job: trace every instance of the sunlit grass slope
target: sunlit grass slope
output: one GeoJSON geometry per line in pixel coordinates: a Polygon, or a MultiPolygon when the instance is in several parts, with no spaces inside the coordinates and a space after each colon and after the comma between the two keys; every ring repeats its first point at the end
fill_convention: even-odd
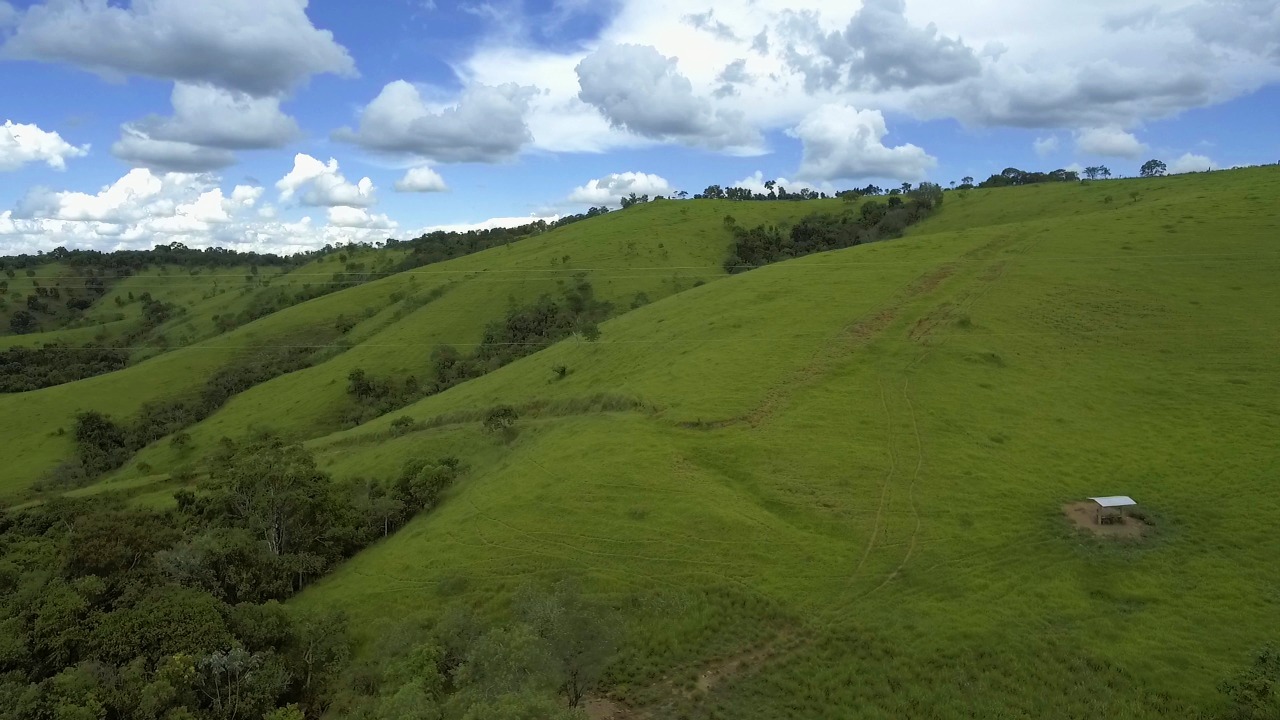
{"type": "Polygon", "coordinates": [[[521,582],[574,572],[619,609],[631,630],[611,678],[616,696],[671,717],[1183,717],[1218,709],[1217,683],[1275,635],[1280,611],[1280,492],[1276,491],[1280,429],[1280,217],[1266,199],[1280,194],[1280,172],[1263,169],[1140,181],[949,194],[943,211],[905,239],[785,262],[668,297],[603,325],[599,342],[567,342],[406,409],[405,413],[434,427],[392,439],[387,418],[310,443],[334,475],[389,477],[409,458],[458,455],[473,468],[440,507],[303,593],[300,604],[344,608],[371,634],[403,618],[429,618],[455,600],[497,611],[521,582]],[[1131,494],[1156,523],[1142,543],[1116,544],[1079,536],[1060,514],[1063,503],[1099,494],[1131,494]],[[510,445],[483,433],[475,418],[499,402],[529,409],[510,445]],[[641,402],[635,411],[603,412],[588,399],[603,392],[641,402]],[[709,669],[721,679],[703,693],[673,692],[709,669]],[[573,373],[553,383],[551,367],[563,364],[573,373]]]}
{"type": "Polygon", "coordinates": [[[695,284],[721,278],[730,237],[722,219],[731,212],[740,223],[781,222],[821,210],[840,210],[839,201],[805,203],[653,203],[579,223],[509,245],[397,275],[383,282],[395,283],[403,299],[386,305],[365,323],[352,348],[322,364],[272,380],[235,397],[218,413],[190,430],[194,449],[180,454],[163,441],[140,454],[137,463],[120,474],[125,477],[148,473],[147,468],[172,468],[225,437],[239,437],[252,430],[271,430],[295,439],[306,439],[340,429],[343,410],[351,403],[346,393],[347,375],[357,367],[377,377],[425,377],[433,348],[446,343],[466,351],[481,339],[486,325],[503,317],[511,305],[530,303],[543,294],[557,295],[581,276],[592,282],[596,295],[615,304],[620,313],[628,310],[641,292],[651,301],[694,288],[695,284]],[[443,293],[435,300],[424,302],[434,293],[443,293]]]}
{"type": "Polygon", "coordinates": [[[0,497],[24,493],[42,474],[74,454],[72,434],[76,413],[96,409],[123,421],[132,417],[145,402],[181,398],[198,392],[210,375],[233,360],[255,350],[296,344],[307,345],[321,329],[327,331],[339,317],[372,316],[391,302],[390,295],[407,280],[393,277],[306,302],[268,316],[220,336],[171,351],[116,372],[31,392],[0,395],[0,443],[22,451],[10,454],[0,471],[0,497]]]}

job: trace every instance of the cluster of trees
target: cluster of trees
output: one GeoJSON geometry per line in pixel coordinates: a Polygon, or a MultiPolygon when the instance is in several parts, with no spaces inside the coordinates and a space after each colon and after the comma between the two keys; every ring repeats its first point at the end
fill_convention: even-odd
{"type": "Polygon", "coordinates": [[[729,273],[741,272],[787,259],[879,240],[899,237],[906,228],[922,219],[943,202],[944,196],[941,187],[930,183],[924,183],[910,192],[906,201],[899,195],[890,196],[886,203],[875,201],[863,203],[856,213],[809,215],[790,228],[768,225],[746,228],[738,225],[732,217],[726,217],[725,224],[733,232],[734,242],[724,266],[729,273]]]}
{"type": "Polygon", "coordinates": [[[232,396],[273,378],[310,366],[316,352],[310,348],[287,347],[245,357],[218,370],[207,379],[200,393],[194,397],[145,403],[133,420],[121,423],[98,411],[79,412],[74,421],[75,457],[53,469],[38,485],[38,489],[61,488],[83,485],[103,474],[122,467],[141,449],[158,440],[176,433],[210,416],[232,396]]]}
{"type": "Polygon", "coordinates": [[[439,502],[441,493],[463,472],[456,460],[412,463],[390,487],[371,481],[336,482],[318,470],[311,456],[301,447],[267,439],[241,446],[228,441],[214,464],[211,484],[201,492],[180,491],[177,510],[162,513],[128,508],[117,501],[60,499],[0,518],[0,707],[14,720],[78,718],[149,718],[217,720],[270,717],[280,720],[320,716],[328,706],[350,652],[345,618],[337,613],[292,611],[279,604],[320,574],[439,502]]]}
{"type": "Polygon", "coordinates": [[[695,195],[694,199],[723,199],[739,201],[797,201],[828,198],[827,194],[805,188],[797,192],[789,192],[774,181],[770,180],[765,182],[766,193],[755,192],[747,188],[737,187],[723,188],[719,185],[713,185],[708,187],[701,193],[695,195]]]}
{"type": "Polygon", "coordinates": [[[566,720],[583,717],[573,711],[596,686],[614,651],[618,634],[612,611],[586,599],[572,580],[562,580],[548,589],[527,584],[516,592],[509,623],[487,627],[467,606],[455,605],[447,609],[439,622],[429,629],[407,628],[383,640],[370,656],[352,669],[353,684],[331,707],[335,715],[354,720],[400,720],[411,717],[438,720],[488,720],[492,718],[566,720]]]}
{"type": "Polygon", "coordinates": [[[353,426],[497,369],[518,359],[535,353],[574,334],[593,341],[599,337],[598,323],[607,318],[613,310],[612,304],[595,298],[593,286],[580,274],[573,284],[564,288],[559,299],[546,294],[530,305],[511,307],[503,319],[489,324],[480,343],[471,354],[466,354],[449,345],[438,346],[432,353],[422,381],[413,375],[400,382],[371,377],[360,368],[349,373],[347,391],[355,406],[345,419],[353,426]]]}
{"type": "MultiPolygon", "coordinates": [[[[1080,178],[1077,172],[1060,169],[1049,172],[1025,171],[1016,168],[1010,167],[980,183],[977,187],[984,188],[1018,186],[1054,182],[1078,182],[1080,178]]],[[[972,185],[972,178],[965,178],[969,181],[964,185],[972,185]]]]}
{"type": "Polygon", "coordinates": [[[78,348],[52,344],[47,344],[39,348],[12,348],[0,353],[0,393],[24,392],[61,384],[121,369],[128,364],[129,354],[119,349],[87,347],[78,348]]]}
{"type": "MultiPolygon", "coordinates": [[[[15,334],[28,334],[40,330],[42,326],[41,319],[62,316],[73,319],[82,316],[83,312],[91,307],[106,290],[104,282],[94,274],[82,282],[63,287],[42,285],[39,280],[33,279],[33,292],[26,295],[23,307],[15,311],[9,318],[9,331],[15,334]]],[[[9,291],[8,281],[3,279],[0,283],[0,309],[8,305],[8,299],[4,297],[9,291]]],[[[15,273],[13,268],[6,268],[5,273],[12,277],[15,273]]],[[[15,292],[12,296],[15,301],[21,299],[21,295],[15,292]]]]}
{"type": "Polygon", "coordinates": [[[221,248],[193,249],[175,241],[167,245],[156,245],[152,250],[122,250],[107,252],[92,250],[69,250],[62,246],[48,252],[0,257],[0,269],[10,268],[25,269],[49,263],[58,263],[80,269],[91,268],[123,276],[152,266],[169,265],[184,267],[225,267],[249,265],[272,266],[301,265],[317,252],[286,256],[237,251],[221,248]]]}

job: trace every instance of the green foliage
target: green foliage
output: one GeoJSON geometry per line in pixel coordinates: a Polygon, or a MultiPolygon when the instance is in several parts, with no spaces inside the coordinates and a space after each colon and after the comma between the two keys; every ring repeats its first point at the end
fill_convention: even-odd
{"type": "Polygon", "coordinates": [[[89,347],[75,348],[55,345],[32,349],[16,347],[0,352],[0,392],[24,392],[69,382],[121,369],[128,364],[128,353],[117,349],[89,347]]]}
{"type": "Polygon", "coordinates": [[[1143,164],[1140,170],[1140,176],[1146,178],[1158,177],[1166,175],[1167,170],[1167,165],[1163,162],[1157,159],[1152,159],[1143,164]]]}
{"type": "Polygon", "coordinates": [[[942,202],[942,189],[937,185],[922,183],[921,187],[912,193],[911,202],[905,203],[898,197],[890,197],[888,203],[866,202],[860,208],[856,217],[851,212],[838,215],[816,214],[805,217],[789,229],[762,225],[748,229],[733,224],[734,244],[724,266],[727,272],[739,272],[792,258],[853,246],[882,239],[899,237],[906,227],[927,217],[931,210],[942,202]]]}
{"type": "Polygon", "coordinates": [[[1034,184],[1063,182],[1079,182],[1079,176],[1077,172],[1060,169],[1049,172],[1029,172],[1010,167],[992,176],[977,186],[981,188],[987,188],[1030,185],[1034,184]]]}
{"type": "Polygon", "coordinates": [[[1230,717],[1234,720],[1280,720],[1280,650],[1269,645],[1257,653],[1251,666],[1221,684],[1220,689],[1228,698],[1230,705],[1230,717]]]}
{"type": "Polygon", "coordinates": [[[585,600],[578,585],[571,580],[562,580],[549,592],[541,592],[531,586],[525,586],[516,596],[515,603],[519,617],[532,628],[545,643],[550,662],[548,668],[555,673],[560,689],[570,707],[578,707],[586,695],[596,688],[607,664],[615,652],[616,621],[609,619],[603,610],[585,600]]]}
{"type": "MultiPolygon", "coordinates": [[[[416,512],[433,508],[462,469],[457,459],[411,463],[393,483],[337,483],[317,469],[313,458],[300,447],[269,438],[246,445],[226,444],[214,463],[211,484],[180,499],[178,511],[166,513],[126,509],[98,498],[87,501],[60,500],[0,518],[0,704],[17,720],[41,720],[51,717],[189,717],[224,720],[275,713],[280,717],[319,717],[329,705],[351,655],[350,632],[345,614],[323,610],[289,610],[278,604],[328,568],[402,525],[416,512]]],[[[102,444],[119,440],[120,431],[101,416],[86,415],[81,429],[102,444]]]]}
{"type": "Polygon", "coordinates": [[[519,417],[517,411],[511,405],[502,405],[496,407],[489,411],[483,422],[483,426],[486,431],[492,433],[504,433],[509,432],[514,428],[515,424],[519,417]]]}

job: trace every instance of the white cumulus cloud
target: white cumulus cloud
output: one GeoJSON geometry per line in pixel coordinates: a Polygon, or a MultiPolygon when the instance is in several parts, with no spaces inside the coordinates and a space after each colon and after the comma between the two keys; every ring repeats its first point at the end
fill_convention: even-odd
{"type": "Polygon", "coordinates": [[[359,228],[389,230],[394,230],[398,225],[387,216],[380,214],[375,215],[362,208],[339,206],[328,208],[327,214],[330,225],[347,228],[359,228]]]}
{"type": "MultiPolygon", "coordinates": [[[[771,180],[775,183],[775,191],[780,188],[792,193],[802,190],[833,193],[835,189],[828,183],[815,184],[802,181],[793,181],[783,177],[771,180]]],[[[761,171],[757,170],[755,173],[734,183],[730,187],[744,188],[756,193],[767,195],[770,189],[765,185],[768,180],[761,171]]]]}
{"type": "Polygon", "coordinates": [[[62,0],[31,5],[9,20],[14,29],[0,52],[11,58],[67,63],[95,73],[116,77],[135,75],[214,86],[260,96],[278,95],[289,91],[314,74],[331,73],[349,76],[355,74],[355,64],[346,49],[334,41],[332,33],[315,27],[306,14],[307,0],[219,0],[210,3],[187,0],[136,0],[125,7],[102,0],[62,0]]]}
{"type": "Polygon", "coordinates": [[[85,145],[77,147],[67,143],[56,131],[46,131],[34,124],[21,124],[6,120],[0,131],[0,171],[16,170],[26,164],[41,162],[56,170],[65,170],[67,158],[83,157],[88,154],[89,146],[85,145]]]}
{"type": "Polygon", "coordinates": [[[1058,151],[1060,144],[1059,137],[1052,135],[1047,137],[1037,138],[1033,143],[1033,147],[1038,156],[1042,157],[1046,157],[1058,151]]]}
{"type": "Polygon", "coordinates": [[[530,99],[537,93],[536,89],[509,83],[498,86],[472,85],[451,105],[427,104],[418,87],[401,79],[386,85],[379,94],[361,113],[357,129],[343,128],[334,133],[335,139],[356,144],[367,149],[387,154],[410,156],[436,162],[499,162],[511,159],[532,139],[525,119],[530,99]]]}
{"type": "Polygon", "coordinates": [[[444,192],[448,191],[447,184],[441,175],[432,168],[425,166],[410,168],[403,178],[395,183],[394,187],[397,192],[408,193],[421,193],[444,192]]]}
{"type": "Polygon", "coordinates": [[[1076,146],[1078,151],[1084,154],[1110,157],[1137,158],[1147,150],[1147,146],[1139,140],[1136,136],[1117,127],[1090,128],[1076,134],[1076,146]]]}
{"type": "Polygon", "coordinates": [[[176,83],[172,93],[173,117],[153,116],[131,124],[131,129],[158,141],[179,142],[210,148],[229,150],[244,150],[282,147],[300,135],[296,121],[282,112],[279,97],[256,97],[243,93],[208,86],[176,83]]]}
{"type": "Polygon", "coordinates": [[[350,183],[341,172],[337,160],[331,158],[327,164],[307,154],[299,153],[295,158],[293,169],[276,183],[282,202],[296,198],[304,205],[324,207],[344,206],[353,207],[368,207],[376,204],[376,190],[371,179],[365,176],[357,183],[350,183]]]}
{"type": "Polygon", "coordinates": [[[859,180],[872,178],[911,181],[922,180],[938,161],[916,145],[908,144],[889,148],[883,142],[888,130],[882,114],[876,110],[858,110],[850,105],[825,105],[813,112],[790,132],[803,143],[803,156],[798,176],[811,180],[859,180]]]}
{"type": "Polygon", "coordinates": [[[1167,170],[1171,174],[1178,174],[1196,172],[1202,172],[1210,170],[1214,167],[1214,163],[1209,157],[1188,152],[1170,163],[1167,170]]]}
{"type": "Polygon", "coordinates": [[[235,163],[236,157],[231,151],[202,147],[184,142],[158,140],[131,126],[127,125],[122,128],[121,138],[111,146],[111,154],[130,165],[166,172],[199,173],[222,169],[235,163]]]}
{"type": "Polygon", "coordinates": [[[598,179],[594,179],[582,186],[575,188],[567,198],[570,203],[597,205],[617,204],[620,199],[631,194],[656,196],[669,194],[672,189],[669,182],[658,175],[632,172],[610,174],[598,179]]]}
{"type": "Polygon", "coordinates": [[[213,247],[285,253],[317,249],[327,244],[380,241],[399,226],[392,218],[354,207],[327,208],[325,222],[316,222],[309,215],[296,220],[280,220],[274,207],[260,203],[265,189],[255,185],[236,185],[225,191],[220,178],[213,174],[159,173],[139,167],[96,192],[33,190],[12,210],[0,211],[0,235],[8,252],[33,252],[59,246],[103,250],[148,249],[157,244],[179,242],[196,248],[213,247]]]}
{"type": "Polygon", "coordinates": [[[644,137],[722,149],[753,150],[763,142],[758,132],[747,124],[744,115],[738,111],[715,107],[708,98],[697,95],[690,80],[678,71],[676,59],[664,56],[651,46],[625,44],[605,46],[583,59],[575,68],[581,88],[578,98],[597,108],[612,125],[644,137]]]}

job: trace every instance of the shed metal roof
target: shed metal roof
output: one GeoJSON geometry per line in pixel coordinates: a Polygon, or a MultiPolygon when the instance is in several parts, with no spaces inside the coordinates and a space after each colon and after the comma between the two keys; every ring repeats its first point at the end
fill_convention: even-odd
{"type": "Polygon", "coordinates": [[[1089,499],[1094,501],[1100,506],[1105,508],[1118,507],[1124,507],[1137,505],[1136,501],[1127,496],[1107,496],[1105,497],[1094,497],[1089,499]]]}

